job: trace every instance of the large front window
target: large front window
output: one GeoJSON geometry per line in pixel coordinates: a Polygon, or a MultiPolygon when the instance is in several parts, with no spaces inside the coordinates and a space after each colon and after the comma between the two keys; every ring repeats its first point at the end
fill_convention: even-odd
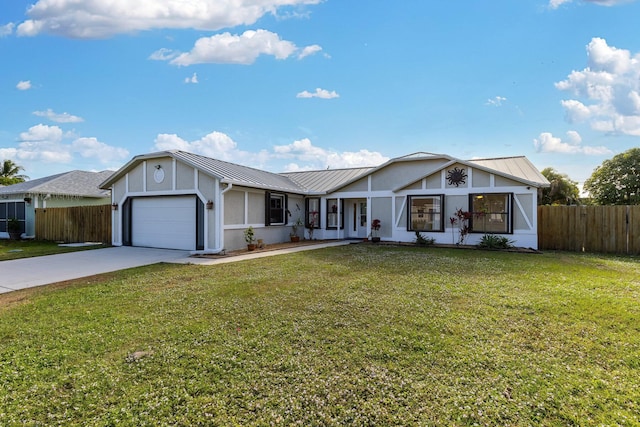
{"type": "Polygon", "coordinates": [[[7,232],[8,221],[14,218],[18,220],[20,224],[21,228],[21,232],[25,233],[25,202],[0,202],[0,232],[7,232]]]}
{"type": "Polygon", "coordinates": [[[472,232],[489,233],[512,233],[511,225],[512,197],[511,193],[497,193],[495,194],[470,194],[470,204],[472,215],[470,225],[472,232]]]}
{"type": "Polygon", "coordinates": [[[408,201],[410,212],[408,219],[408,230],[415,231],[443,231],[443,195],[434,195],[432,196],[409,196],[408,201]]]}

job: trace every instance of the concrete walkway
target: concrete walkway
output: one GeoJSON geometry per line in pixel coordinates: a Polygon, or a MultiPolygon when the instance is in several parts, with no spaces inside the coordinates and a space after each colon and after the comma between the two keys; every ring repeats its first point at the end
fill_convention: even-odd
{"type": "Polygon", "coordinates": [[[90,250],[61,254],[20,259],[0,262],[0,293],[5,293],[17,290],[55,283],[136,267],[163,262],[170,263],[209,265],[240,261],[333,246],[346,245],[349,241],[339,241],[268,251],[262,251],[234,256],[217,258],[191,257],[188,251],[133,247],[124,246],[90,250]]]}

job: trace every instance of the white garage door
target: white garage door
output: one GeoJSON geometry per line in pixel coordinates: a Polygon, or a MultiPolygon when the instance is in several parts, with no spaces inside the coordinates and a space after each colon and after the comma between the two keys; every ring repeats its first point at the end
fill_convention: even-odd
{"type": "Polygon", "coordinates": [[[157,197],[137,198],[132,200],[131,223],[131,237],[133,246],[191,250],[196,250],[196,207],[195,196],[176,196],[174,197],[157,197]]]}

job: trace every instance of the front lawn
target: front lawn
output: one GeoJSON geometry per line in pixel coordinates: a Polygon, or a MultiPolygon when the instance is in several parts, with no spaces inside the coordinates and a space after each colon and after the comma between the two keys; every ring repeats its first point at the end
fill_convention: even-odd
{"type": "Polygon", "coordinates": [[[425,248],[352,245],[216,266],[156,265],[84,280],[72,284],[21,291],[0,296],[0,425],[303,425],[502,425],[640,425],[640,265],[635,258],[559,253],[539,255],[425,248]]]}
{"type": "Polygon", "coordinates": [[[92,249],[106,247],[102,244],[83,246],[60,246],[57,242],[34,240],[16,240],[0,239],[0,261],[48,255],[92,249]]]}

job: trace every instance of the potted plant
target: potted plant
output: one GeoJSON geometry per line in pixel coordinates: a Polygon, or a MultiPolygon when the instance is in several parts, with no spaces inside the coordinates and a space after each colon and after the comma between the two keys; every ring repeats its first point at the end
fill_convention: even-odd
{"type": "Polygon", "coordinates": [[[19,221],[15,218],[11,218],[8,222],[7,229],[9,236],[10,240],[20,240],[21,238],[22,231],[21,230],[21,225],[19,221]]]}
{"type": "Polygon", "coordinates": [[[379,231],[381,227],[381,222],[379,219],[375,219],[372,221],[371,230],[372,228],[371,234],[373,243],[374,242],[380,242],[379,231]]]}
{"type": "Polygon", "coordinates": [[[252,226],[251,226],[244,230],[244,237],[247,244],[247,248],[250,252],[256,249],[255,240],[255,235],[252,226]]]}
{"type": "Polygon", "coordinates": [[[299,242],[300,238],[298,234],[298,230],[300,227],[304,225],[301,218],[299,216],[296,221],[291,226],[292,230],[290,234],[291,243],[292,242],[299,242]]]}

